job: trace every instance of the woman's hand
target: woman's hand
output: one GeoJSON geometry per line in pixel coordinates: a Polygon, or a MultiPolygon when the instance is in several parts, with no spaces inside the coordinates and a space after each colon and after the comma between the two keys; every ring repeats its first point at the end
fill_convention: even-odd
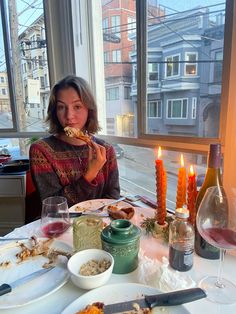
{"type": "Polygon", "coordinates": [[[89,182],[91,182],[96,177],[98,173],[102,168],[106,162],[106,148],[92,141],[92,146],[89,146],[89,147],[88,168],[86,174],[85,172],[84,178],[89,182]]]}

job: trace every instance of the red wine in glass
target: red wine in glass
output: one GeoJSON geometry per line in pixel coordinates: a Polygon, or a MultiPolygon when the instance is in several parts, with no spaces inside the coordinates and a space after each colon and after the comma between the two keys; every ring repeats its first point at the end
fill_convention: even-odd
{"type": "Polygon", "coordinates": [[[219,246],[224,248],[225,249],[235,249],[236,247],[236,232],[230,229],[225,228],[221,228],[213,227],[211,228],[209,228],[205,229],[205,239],[211,244],[215,246],[219,246]]]}
{"type": "Polygon", "coordinates": [[[70,226],[71,225],[65,222],[57,221],[55,222],[48,223],[48,224],[43,226],[42,229],[43,232],[46,237],[56,237],[60,235],[66,231],[70,226]]]}
{"type": "Polygon", "coordinates": [[[218,273],[218,276],[207,276],[200,281],[199,286],[206,291],[208,299],[214,302],[222,304],[231,304],[236,302],[236,285],[229,280],[222,277],[221,275],[225,252],[229,249],[236,249],[236,222],[234,219],[230,219],[230,213],[233,209],[236,202],[236,196],[227,197],[223,187],[221,186],[213,186],[208,188],[200,204],[197,214],[196,223],[198,231],[202,238],[206,241],[220,250],[220,261],[218,273]]]}
{"type": "Polygon", "coordinates": [[[54,197],[49,197],[44,200],[43,200],[42,204],[41,225],[41,229],[45,236],[50,237],[56,237],[60,235],[66,231],[70,226],[71,225],[70,223],[68,206],[66,198],[61,196],[52,196],[54,197]]]}

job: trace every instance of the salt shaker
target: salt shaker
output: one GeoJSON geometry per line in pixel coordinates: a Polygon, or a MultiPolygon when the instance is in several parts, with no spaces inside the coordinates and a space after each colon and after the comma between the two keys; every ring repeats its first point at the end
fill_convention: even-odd
{"type": "Polygon", "coordinates": [[[169,229],[169,263],[171,267],[179,271],[187,271],[191,269],[193,265],[194,241],[194,229],[192,225],[188,222],[189,212],[186,208],[177,208],[175,212],[175,219],[171,223],[169,229]]]}

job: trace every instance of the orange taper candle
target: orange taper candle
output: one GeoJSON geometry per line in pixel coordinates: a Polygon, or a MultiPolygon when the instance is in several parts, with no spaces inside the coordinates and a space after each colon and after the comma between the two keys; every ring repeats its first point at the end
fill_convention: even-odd
{"type": "Polygon", "coordinates": [[[191,164],[190,169],[188,176],[188,180],[187,195],[187,207],[189,211],[190,217],[189,215],[189,220],[192,225],[195,225],[196,215],[196,210],[195,206],[197,193],[196,178],[196,176],[192,165],[191,164]]]}
{"type": "Polygon", "coordinates": [[[176,196],[176,208],[182,208],[186,203],[186,170],[184,166],[184,159],[182,153],[181,156],[181,167],[179,168],[178,175],[177,191],[176,196]]]}
{"type": "Polygon", "coordinates": [[[166,214],[166,192],[167,184],[166,173],[163,164],[163,160],[160,159],[161,155],[161,147],[159,147],[158,150],[158,157],[155,161],[156,175],[156,183],[157,203],[157,210],[156,217],[158,224],[163,225],[165,224],[166,214]]]}

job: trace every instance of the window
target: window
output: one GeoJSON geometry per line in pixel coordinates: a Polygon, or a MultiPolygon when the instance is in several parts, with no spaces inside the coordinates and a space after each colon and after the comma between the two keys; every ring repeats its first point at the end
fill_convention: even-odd
{"type": "Polygon", "coordinates": [[[128,16],[128,36],[129,40],[130,38],[134,33],[135,35],[136,29],[136,19],[133,17],[128,16]]]}
{"type": "Polygon", "coordinates": [[[0,77],[1,84],[2,83],[4,83],[5,82],[4,77],[0,77]]]}
{"type": "Polygon", "coordinates": [[[113,15],[115,16],[111,16],[111,33],[113,33],[117,36],[120,37],[120,16],[118,15],[113,15]]]}
{"type": "Polygon", "coordinates": [[[119,87],[115,87],[113,88],[108,88],[106,91],[106,100],[110,101],[111,100],[118,100],[119,98],[119,87]]]}
{"type": "MultiPolygon", "coordinates": [[[[168,6],[154,6],[148,1],[125,1],[127,8],[123,9],[121,1],[92,1],[90,6],[78,6],[78,0],[73,1],[42,1],[37,12],[37,17],[27,20],[34,11],[30,6],[23,14],[18,6],[19,35],[25,36],[21,41],[29,40],[25,47],[26,56],[18,55],[18,60],[31,63],[39,49],[33,49],[32,35],[36,35],[30,25],[39,20],[43,22],[40,28],[40,34],[49,36],[50,44],[43,49],[50,52],[49,59],[45,56],[45,65],[42,73],[28,69],[27,77],[33,78],[45,75],[45,85],[48,91],[44,91],[45,101],[47,107],[50,82],[49,76],[52,84],[64,74],[74,72],[88,80],[94,91],[99,104],[99,119],[103,128],[101,135],[106,139],[106,118],[113,119],[113,131],[108,135],[119,136],[130,135],[124,140],[120,139],[127,152],[135,155],[137,151],[144,155],[150,154],[150,170],[153,163],[154,157],[152,148],[154,143],[163,143],[163,147],[167,147],[164,154],[169,167],[178,164],[177,159],[180,150],[189,151],[189,162],[194,163],[204,173],[204,155],[197,155],[195,151],[207,151],[209,143],[219,141],[224,145],[224,184],[236,179],[230,177],[230,161],[236,150],[229,147],[231,136],[236,133],[233,124],[235,118],[232,101],[235,97],[235,79],[229,69],[235,67],[235,54],[231,53],[231,47],[235,47],[235,31],[232,27],[235,23],[235,1],[220,1],[212,0],[210,5],[203,0],[199,0],[197,8],[192,1],[181,1],[168,0],[168,6]],[[151,99],[162,101],[164,119],[157,121],[146,118],[151,99]],[[149,82],[148,63],[159,60],[158,77],[162,85],[158,88],[149,82]],[[103,40],[104,27],[117,36],[112,27],[112,16],[120,16],[119,21],[116,23],[118,34],[122,34],[117,42],[103,40]],[[120,50],[122,54],[122,64],[110,64],[113,50],[120,50]],[[224,67],[226,84],[222,86],[224,94],[231,97],[221,97],[221,80],[219,76],[223,68],[217,67],[217,59],[224,67]],[[134,29],[132,36],[129,35],[128,17],[137,20],[138,29],[134,29]],[[122,103],[124,86],[131,86],[131,98],[122,103]],[[186,74],[187,66],[197,65],[196,70],[197,75],[186,74]],[[103,66],[104,51],[110,51],[110,60],[103,66]],[[107,90],[117,88],[117,93],[120,100],[105,100],[117,94],[107,90]],[[189,58],[187,64],[185,53],[192,53],[196,53],[196,60],[189,58]],[[219,83],[219,89],[210,89],[209,85],[213,80],[219,83]],[[63,23],[63,34],[58,35],[58,23],[63,23]],[[67,17],[69,6],[69,2],[72,6],[71,19],[67,17]],[[44,26],[43,6],[46,6],[46,21],[44,26]],[[75,52],[69,46],[72,34],[75,52]],[[55,5],[60,14],[56,16],[52,14],[55,10],[55,5]],[[47,30],[49,24],[51,29],[47,32],[41,32],[42,28],[47,30]],[[50,62],[50,77],[48,71],[47,60],[50,62]],[[216,19],[216,12],[220,13],[221,19],[216,19]],[[148,134],[150,130],[156,130],[156,134],[148,134]],[[186,119],[183,124],[177,117],[186,119]],[[173,126],[166,118],[173,119],[173,126]],[[136,4],[140,14],[136,16],[136,4]],[[196,111],[194,107],[194,96],[196,100],[196,111]],[[174,149],[177,156],[170,154],[174,149]],[[222,51],[226,51],[227,61],[222,51]],[[190,118],[196,116],[194,123],[190,118]],[[142,148],[143,144],[151,148],[142,148]],[[107,17],[107,22],[100,22],[107,17]],[[224,39],[224,28],[227,35],[224,39]],[[210,134],[214,129],[214,137],[210,134]],[[221,50],[223,55],[217,55],[221,50]],[[148,124],[153,120],[153,126],[148,124]],[[219,133],[220,127],[224,132],[219,133]],[[75,29],[71,29],[71,24],[75,29]]],[[[9,96],[7,106],[11,119],[0,120],[0,130],[13,129],[22,137],[21,132],[45,131],[44,127],[37,115],[37,110],[30,109],[30,115],[23,115],[24,102],[27,97],[26,93],[23,89],[23,98],[19,105],[14,103],[14,98],[9,96]],[[14,109],[18,105],[18,116],[14,115],[14,109]],[[14,118],[22,119],[18,125],[14,122],[14,118]],[[32,123],[34,115],[36,123],[32,123]]],[[[3,48],[3,57],[0,62],[0,76],[5,76],[9,93],[15,86],[11,85],[10,68],[6,69],[8,48],[4,46],[2,27],[0,22],[0,41],[3,48]]],[[[149,182],[149,177],[153,176],[153,170],[147,178],[143,172],[139,187],[133,188],[134,193],[145,193],[141,181],[149,187],[147,193],[155,199],[155,182],[149,182]]],[[[125,179],[133,180],[130,164],[120,164],[122,189],[132,192],[132,187],[125,184],[125,179]]],[[[167,187],[174,196],[175,184],[167,187]]],[[[141,161],[135,158],[132,165],[135,167],[141,161]]],[[[168,201],[168,207],[176,201],[171,198],[172,203],[168,201]]],[[[6,11],[2,16],[10,17],[6,11]]],[[[3,5],[1,0],[0,5],[2,11],[3,5]]],[[[18,51],[13,47],[12,52],[18,51]]],[[[21,47],[17,43],[14,47],[21,47]]]]}
{"type": "Polygon", "coordinates": [[[174,55],[176,56],[170,56],[166,58],[166,77],[170,77],[179,75],[179,66],[180,56],[178,55],[174,55]]]}
{"type": "Polygon", "coordinates": [[[160,100],[156,101],[149,101],[148,104],[148,117],[151,118],[161,118],[162,116],[162,104],[160,100]]]}
{"type": "Polygon", "coordinates": [[[131,99],[131,94],[130,96],[131,92],[131,88],[128,86],[124,86],[124,99],[131,99]]]}
{"type": "Polygon", "coordinates": [[[2,91],[2,95],[6,95],[7,93],[5,88],[3,88],[2,91]]]}
{"type": "Polygon", "coordinates": [[[185,74],[188,75],[197,75],[197,62],[196,64],[197,58],[197,54],[195,53],[185,53],[185,62],[186,60],[185,67],[185,74]]]}
{"type": "Polygon", "coordinates": [[[109,26],[109,22],[108,17],[107,17],[103,19],[103,31],[104,33],[108,33],[109,32],[108,28],[109,26]]]}
{"type": "Polygon", "coordinates": [[[44,78],[42,75],[40,78],[40,86],[41,88],[45,88],[45,83],[44,78]]]}
{"type": "Polygon", "coordinates": [[[197,99],[198,98],[194,97],[192,99],[192,119],[196,119],[196,115],[197,105],[197,99]]]}
{"type": "Polygon", "coordinates": [[[158,74],[158,64],[156,63],[149,63],[148,65],[148,69],[149,81],[157,81],[159,79],[158,74]]]}
{"type": "Polygon", "coordinates": [[[104,53],[104,63],[108,63],[109,61],[109,52],[107,51],[105,52],[104,53]]]}
{"type": "Polygon", "coordinates": [[[112,51],[112,62],[121,62],[121,51],[119,50],[116,50],[112,51]]]}
{"type": "MultiPolygon", "coordinates": [[[[46,43],[42,48],[42,41],[46,42],[45,31],[44,14],[44,5],[43,1],[39,0],[37,4],[37,9],[32,5],[32,1],[23,4],[22,0],[11,1],[11,7],[8,5],[10,1],[0,1],[0,11],[4,10],[3,18],[0,24],[0,47],[2,48],[0,66],[0,76],[6,79],[0,82],[0,90],[3,90],[5,101],[3,106],[0,98],[0,111],[7,112],[7,120],[5,115],[0,115],[0,130],[14,131],[18,133],[23,132],[32,132],[37,131],[45,132],[45,127],[43,121],[42,107],[37,109],[33,104],[38,104],[42,103],[42,97],[47,93],[49,97],[49,91],[40,91],[40,82],[39,78],[48,72],[48,67],[46,53],[46,43]],[[9,14],[10,7],[16,10],[16,15],[9,14]],[[43,52],[45,57],[45,62],[44,64],[42,58],[43,52]],[[6,25],[6,33],[2,26],[3,24],[6,25]],[[9,40],[3,41],[4,36],[9,40]],[[9,41],[9,46],[4,47],[9,41]],[[33,101],[31,105],[29,101],[33,101]],[[39,68],[42,73],[39,73],[39,68]]],[[[23,152],[25,144],[23,138],[19,139],[21,150],[23,152]]]]}
{"type": "Polygon", "coordinates": [[[167,118],[177,119],[179,118],[183,119],[187,118],[187,114],[188,100],[186,99],[169,99],[167,102],[167,118]]]}
{"type": "Polygon", "coordinates": [[[221,84],[222,78],[222,65],[223,55],[223,51],[218,51],[216,52],[215,53],[214,73],[214,82],[212,83],[217,84],[221,84]]]}

